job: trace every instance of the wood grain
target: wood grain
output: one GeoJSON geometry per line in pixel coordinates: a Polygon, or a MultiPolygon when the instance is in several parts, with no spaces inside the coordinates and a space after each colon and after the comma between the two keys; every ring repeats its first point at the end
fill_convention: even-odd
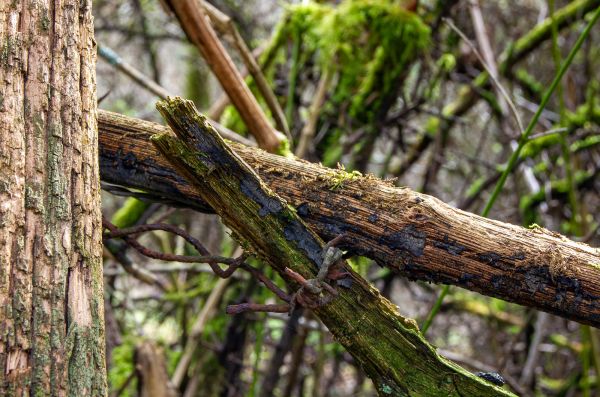
{"type": "MultiPolygon", "coordinates": [[[[485,218],[456,209],[433,197],[417,193],[407,188],[399,188],[371,176],[359,177],[303,161],[281,157],[235,143],[229,143],[233,150],[256,171],[263,181],[297,210],[298,214],[326,241],[342,233],[348,236],[343,247],[355,254],[368,257],[410,279],[453,285],[562,316],[566,318],[598,327],[600,323],[600,254],[598,249],[576,242],[542,228],[529,229],[485,218]]],[[[183,206],[206,211],[209,206],[201,200],[198,194],[159,154],[148,140],[152,134],[168,131],[164,126],[111,113],[99,111],[101,177],[104,181],[149,192],[155,197],[183,206]]]]}

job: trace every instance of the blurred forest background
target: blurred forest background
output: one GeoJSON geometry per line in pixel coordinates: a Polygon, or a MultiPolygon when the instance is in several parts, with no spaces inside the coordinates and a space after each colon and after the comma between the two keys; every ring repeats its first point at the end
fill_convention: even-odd
{"type": "MultiPolygon", "coordinates": [[[[246,78],[263,109],[280,131],[288,124],[289,149],[299,157],[331,167],[373,174],[438,198],[454,206],[475,213],[481,213],[522,132],[537,109],[545,90],[586,25],[586,14],[599,5],[593,1],[434,1],[346,0],[339,1],[211,0],[210,4],[230,18],[239,33],[219,32],[219,37],[242,74],[248,69],[233,37],[241,38],[256,58],[280,106],[284,121],[273,116],[251,76],[246,78]]],[[[135,396],[146,382],[171,380],[173,396],[371,396],[377,393],[350,357],[309,310],[295,310],[294,315],[252,312],[231,316],[224,311],[227,305],[246,302],[271,303],[274,295],[243,272],[225,280],[215,277],[207,264],[173,263],[148,258],[112,239],[105,249],[106,327],[110,389],[113,396],[135,396]]],[[[596,25],[573,61],[524,146],[516,168],[489,214],[491,218],[525,226],[537,224],[597,247],[600,197],[600,26],[596,25]]],[[[520,395],[585,396],[600,395],[600,336],[594,328],[454,287],[447,295],[425,335],[443,355],[473,371],[498,372],[505,378],[508,388],[520,395]]],[[[99,47],[97,83],[100,108],[162,123],[154,105],[161,95],[177,95],[193,100],[201,111],[225,127],[253,140],[199,52],[188,40],[176,17],[157,0],[94,0],[96,41],[99,47]]],[[[239,249],[217,217],[103,192],[103,216],[122,227],[142,223],[169,222],[200,240],[213,255],[236,256],[239,249]]],[[[405,280],[365,258],[351,258],[353,267],[400,307],[401,313],[423,325],[443,286],[405,280]]],[[[172,234],[158,230],[139,237],[140,244],[164,253],[194,255],[193,248],[172,234]]],[[[266,267],[263,271],[280,282],[266,267]]]]}

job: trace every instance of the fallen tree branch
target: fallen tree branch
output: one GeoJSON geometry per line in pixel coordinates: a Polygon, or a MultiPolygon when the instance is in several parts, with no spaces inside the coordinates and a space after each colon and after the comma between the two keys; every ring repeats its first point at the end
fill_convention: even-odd
{"type": "MultiPolygon", "coordinates": [[[[231,143],[232,149],[279,195],[296,208],[298,214],[325,240],[331,240],[343,232],[347,236],[340,248],[368,257],[410,279],[455,285],[487,295],[546,311],[569,319],[600,327],[600,251],[587,245],[571,241],[560,235],[538,227],[530,229],[480,217],[454,208],[430,196],[417,193],[407,188],[396,188],[374,177],[364,177],[302,161],[269,154],[263,151],[231,143]]],[[[169,131],[168,127],[107,112],[99,111],[101,177],[104,181],[146,191],[156,199],[162,199],[178,205],[206,211],[209,207],[196,190],[177,173],[149,142],[150,135],[169,131]]]]}
{"type": "MultiPolygon", "coordinates": [[[[206,119],[198,114],[192,102],[176,98],[158,102],[157,107],[179,138],[168,132],[153,136],[152,141],[162,153],[198,191],[202,198],[212,206],[242,245],[251,249],[282,276],[286,279],[287,268],[307,279],[317,279],[317,270],[326,265],[322,255],[325,244],[298,216],[294,208],[290,207],[269,189],[251,168],[230,149],[206,119]]],[[[339,288],[335,298],[327,303],[314,306],[314,312],[348,351],[374,383],[379,395],[425,395],[442,394],[450,396],[506,396],[510,393],[483,380],[439,356],[433,347],[426,342],[414,322],[401,317],[396,307],[343,262],[343,270],[352,283],[345,288],[339,288]]],[[[288,278],[288,282],[293,288],[299,285],[288,278]]]]}

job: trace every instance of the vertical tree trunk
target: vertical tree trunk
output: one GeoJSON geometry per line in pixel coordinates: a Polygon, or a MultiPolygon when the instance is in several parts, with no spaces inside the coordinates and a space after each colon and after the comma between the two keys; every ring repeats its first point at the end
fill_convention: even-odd
{"type": "Polygon", "coordinates": [[[104,343],[100,194],[97,158],[97,120],[95,74],[95,47],[90,0],[1,0],[0,5],[0,395],[106,395],[104,343]]]}

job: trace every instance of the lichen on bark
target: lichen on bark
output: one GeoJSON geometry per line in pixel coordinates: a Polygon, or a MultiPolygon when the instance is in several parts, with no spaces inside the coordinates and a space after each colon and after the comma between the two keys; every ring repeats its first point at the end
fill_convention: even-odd
{"type": "Polygon", "coordinates": [[[97,122],[95,68],[96,51],[90,0],[36,1],[15,0],[0,2],[0,154],[0,395],[89,395],[106,396],[106,377],[105,373],[100,195],[97,140],[97,122]]]}

